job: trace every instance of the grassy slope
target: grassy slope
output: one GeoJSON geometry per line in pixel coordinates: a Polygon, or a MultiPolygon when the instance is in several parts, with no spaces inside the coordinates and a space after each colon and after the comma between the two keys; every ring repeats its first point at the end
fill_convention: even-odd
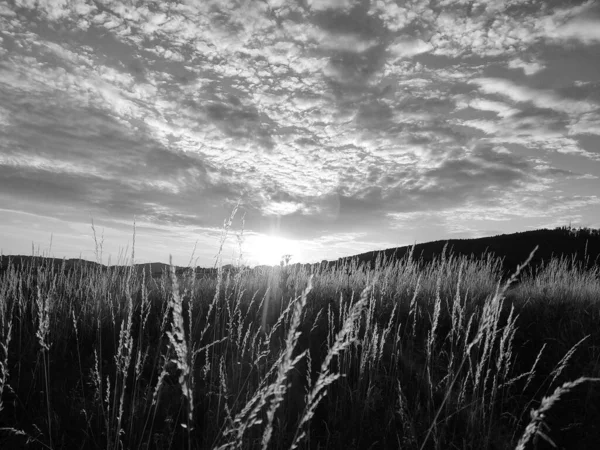
{"type": "MultiPolygon", "coordinates": [[[[500,262],[448,255],[423,265],[407,259],[390,261],[370,271],[364,267],[311,269],[301,266],[211,276],[146,278],[125,268],[101,268],[95,265],[41,271],[34,263],[3,271],[0,281],[0,390],[3,403],[0,413],[0,445],[9,448],[235,448],[283,448],[370,448],[501,449],[515,448],[530,419],[528,412],[562,383],[580,376],[600,377],[599,269],[582,269],[555,258],[533,277],[527,275],[516,288],[496,292],[502,273],[500,262]]],[[[545,415],[546,435],[565,448],[596,448],[600,439],[598,386],[584,382],[565,394],[545,415]]]]}

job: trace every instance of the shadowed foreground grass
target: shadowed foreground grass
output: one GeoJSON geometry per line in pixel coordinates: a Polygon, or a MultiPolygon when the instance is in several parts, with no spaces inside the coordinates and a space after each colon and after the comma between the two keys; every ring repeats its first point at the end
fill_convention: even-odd
{"type": "Polygon", "coordinates": [[[430,263],[379,260],[372,271],[351,263],[344,267],[310,270],[295,265],[261,270],[218,271],[217,277],[177,276],[172,272],[155,279],[130,267],[44,267],[43,260],[3,272],[0,279],[0,444],[4,448],[96,449],[304,448],[503,449],[563,448],[596,449],[600,440],[600,388],[594,380],[600,376],[600,282],[598,269],[586,270],[555,258],[534,277],[524,276],[516,287],[501,278],[500,262],[490,257],[479,260],[443,254],[430,263]]]}

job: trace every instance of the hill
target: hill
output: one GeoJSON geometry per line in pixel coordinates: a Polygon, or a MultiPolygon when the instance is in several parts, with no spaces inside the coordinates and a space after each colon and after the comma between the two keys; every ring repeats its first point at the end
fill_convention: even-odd
{"type": "MultiPolygon", "coordinates": [[[[447,246],[447,252],[456,255],[479,257],[489,254],[502,258],[502,268],[505,275],[512,274],[519,264],[523,263],[534,248],[539,246],[530,264],[530,270],[534,270],[554,257],[567,257],[573,262],[588,268],[600,263],[600,230],[590,229],[576,229],[568,227],[561,227],[554,229],[543,229],[471,239],[461,239],[441,240],[414,245],[412,259],[428,262],[441,255],[445,246],[447,246]]],[[[373,267],[377,259],[383,257],[387,260],[401,259],[410,254],[413,245],[368,252],[326,263],[330,265],[342,265],[356,258],[360,264],[366,264],[373,267]]]]}
{"type": "MultiPolygon", "coordinates": [[[[524,262],[534,248],[539,246],[528,269],[534,271],[542,264],[547,262],[553,257],[568,257],[571,261],[588,268],[596,264],[600,264],[600,229],[575,229],[567,226],[554,229],[543,229],[471,239],[459,239],[441,240],[407,246],[367,252],[330,261],[326,260],[316,264],[294,264],[308,267],[322,265],[329,267],[344,265],[355,259],[358,263],[373,267],[378,258],[382,257],[389,261],[405,258],[412,253],[412,258],[427,263],[440,256],[446,246],[448,253],[457,256],[470,256],[478,258],[489,254],[502,259],[502,267],[504,275],[511,275],[518,265],[524,262]]],[[[9,256],[3,255],[0,259],[0,271],[6,270],[10,261],[14,267],[28,266],[31,261],[43,262],[46,267],[54,265],[58,270],[63,264],[67,271],[81,264],[92,266],[98,266],[96,262],[79,259],[64,259],[17,255],[9,256]]],[[[137,264],[138,270],[143,269],[154,277],[160,276],[169,266],[168,264],[155,262],[153,263],[137,264]]],[[[216,269],[196,267],[196,273],[209,276],[216,273],[216,269]]],[[[176,272],[180,274],[189,269],[184,267],[176,267],[176,272]]],[[[253,270],[264,270],[266,266],[257,266],[253,270]]],[[[225,265],[224,270],[234,269],[232,265],[225,265]]]]}

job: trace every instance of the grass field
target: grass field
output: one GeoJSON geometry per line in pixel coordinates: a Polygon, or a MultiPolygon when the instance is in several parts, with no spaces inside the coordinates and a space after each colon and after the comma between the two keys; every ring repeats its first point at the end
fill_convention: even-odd
{"type": "Polygon", "coordinates": [[[395,262],[380,259],[373,270],[354,264],[324,269],[288,265],[260,270],[219,270],[216,276],[176,275],[174,270],[154,278],[132,266],[79,266],[68,270],[44,265],[43,259],[15,268],[10,266],[0,277],[0,447],[5,448],[98,449],[303,448],[501,449],[558,448],[597,449],[600,441],[600,330],[600,281],[598,268],[586,269],[555,258],[534,276],[521,275],[518,285],[502,277],[499,259],[457,257],[445,252],[428,264],[406,258],[395,262]]]}

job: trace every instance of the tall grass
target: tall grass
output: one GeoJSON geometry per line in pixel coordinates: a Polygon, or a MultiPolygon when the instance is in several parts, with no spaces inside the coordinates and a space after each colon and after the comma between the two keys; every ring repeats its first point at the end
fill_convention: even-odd
{"type": "MultiPolygon", "coordinates": [[[[257,270],[225,271],[218,262],[216,276],[198,275],[191,269],[178,276],[174,268],[154,278],[127,262],[120,266],[79,265],[69,269],[38,259],[16,268],[11,265],[0,277],[0,416],[5,444],[19,447],[132,449],[201,448],[332,448],[485,449],[525,448],[534,436],[569,433],[537,419],[559,403],[562,390],[552,403],[542,399],[568,376],[599,377],[600,336],[593,328],[598,308],[591,300],[600,293],[596,269],[587,270],[554,259],[534,277],[503,280],[500,261],[489,255],[479,259],[455,256],[446,250],[428,265],[409,256],[398,261],[379,258],[372,269],[354,262],[335,267],[282,266],[257,270]],[[539,327],[535,316],[557,302],[575,307],[581,330],[551,329],[558,321],[539,327]],[[537,407],[536,429],[527,424],[526,414],[537,407]],[[553,344],[556,333],[561,336],[561,346],[553,344]]],[[[580,401],[595,395],[589,390],[580,401]]]]}

